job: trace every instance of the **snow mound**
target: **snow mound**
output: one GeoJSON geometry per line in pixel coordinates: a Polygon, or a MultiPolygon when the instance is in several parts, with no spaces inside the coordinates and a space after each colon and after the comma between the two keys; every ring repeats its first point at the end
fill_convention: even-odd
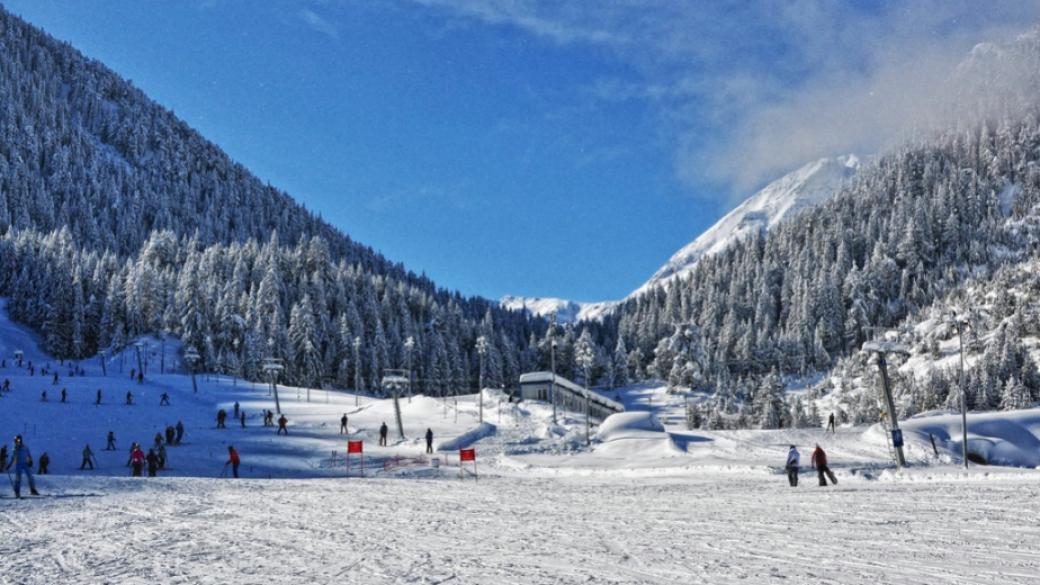
{"type": "Polygon", "coordinates": [[[649,412],[625,412],[612,415],[604,420],[596,434],[596,440],[600,443],[594,449],[596,455],[623,458],[662,458],[673,457],[685,454],[684,450],[677,445],[672,437],[654,415],[649,412]]]}
{"type": "MultiPolygon", "coordinates": [[[[1034,468],[1040,466],[1040,408],[1016,411],[972,414],[968,416],[968,452],[971,459],[993,465],[1034,468]]],[[[946,451],[958,460],[962,447],[961,417],[956,414],[945,414],[935,416],[919,417],[906,421],[903,425],[905,435],[913,434],[918,441],[930,442],[929,434],[934,438],[938,449],[946,451]]]]}
{"type": "Polygon", "coordinates": [[[466,448],[484,438],[497,434],[497,427],[493,424],[484,422],[479,424],[475,427],[457,436],[443,442],[437,443],[436,451],[452,451],[466,448]]]}

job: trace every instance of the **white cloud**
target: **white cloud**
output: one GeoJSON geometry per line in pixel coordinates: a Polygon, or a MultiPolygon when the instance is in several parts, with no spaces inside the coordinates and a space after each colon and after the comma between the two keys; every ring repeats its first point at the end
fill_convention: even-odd
{"type": "Polygon", "coordinates": [[[677,175],[691,184],[718,182],[739,194],[813,158],[850,151],[869,152],[901,140],[909,130],[950,121],[948,76],[977,42],[1003,39],[1040,21],[1040,2],[1020,0],[921,0],[911,3],[841,3],[830,0],[767,0],[760,2],[676,2],[668,0],[620,0],[609,2],[557,2],[553,0],[412,0],[451,18],[494,26],[510,26],[550,43],[607,51],[636,72],[633,76],[599,80],[588,92],[590,98],[609,102],[640,100],[656,111],[674,146],[677,175]]]}
{"type": "Polygon", "coordinates": [[[339,32],[336,26],[309,8],[305,8],[300,10],[298,14],[300,18],[308,27],[317,32],[335,40],[339,40],[339,32]]]}

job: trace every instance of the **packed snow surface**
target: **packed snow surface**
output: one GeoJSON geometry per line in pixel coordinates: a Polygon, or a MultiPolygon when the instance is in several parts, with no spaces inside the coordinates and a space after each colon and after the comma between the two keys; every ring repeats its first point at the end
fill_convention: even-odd
{"type": "Polygon", "coordinates": [[[774,181],[739,205],[693,241],[678,251],[645,283],[628,297],[633,297],[690,273],[702,257],[720,252],[730,245],[756,232],[769,230],[785,218],[834,196],[845,181],[860,169],[861,162],[854,154],[833,158],[823,158],[808,164],[774,181]]]}
{"type": "MultiPolygon", "coordinates": [[[[392,401],[370,395],[279,386],[280,405],[290,422],[288,437],[261,425],[257,412],[276,407],[268,386],[199,374],[197,394],[179,359],[177,340],[143,340],[144,383],[130,380],[129,369],[137,365],[136,350],[109,355],[104,376],[98,358],[81,362],[85,375],[69,376],[70,367],[45,355],[33,335],[0,315],[0,377],[12,380],[12,391],[0,394],[0,433],[23,435],[34,456],[51,455],[51,475],[36,477],[43,497],[14,500],[6,489],[0,495],[0,584],[107,583],[466,583],[969,583],[1032,584],[1040,566],[1035,544],[1040,536],[1040,474],[1031,468],[957,467],[956,420],[945,414],[906,422],[909,471],[894,472],[883,434],[875,427],[843,427],[831,434],[817,428],[770,431],[691,431],[684,428],[684,398],[656,385],[635,385],[615,391],[627,411],[587,427],[585,416],[533,401],[514,403],[501,390],[454,397],[402,397],[403,438],[397,432],[392,401]],[[183,444],[167,447],[171,465],[155,478],[131,478],[125,465],[131,440],[150,446],[154,433],[179,420],[187,427],[183,444]],[[817,442],[825,447],[841,484],[823,489],[806,468],[799,488],[789,488],[781,468],[789,444],[799,445],[805,461],[817,442]],[[241,480],[225,478],[226,448],[233,443],[242,455],[241,480]],[[214,428],[217,409],[233,410],[236,401],[246,414],[246,426],[229,418],[226,429],[214,428]],[[348,473],[344,459],[347,439],[364,441],[364,471],[356,456],[348,473]],[[80,471],[81,448],[90,443],[100,467],[80,471]],[[459,447],[476,448],[477,464],[459,462],[459,447]],[[390,428],[388,446],[378,446],[378,427],[385,421],[390,428]],[[15,350],[32,360],[35,372],[12,361],[15,350]],[[117,450],[103,451],[108,429],[117,435],[117,450]],[[425,430],[434,432],[434,454],[425,454],[425,430]],[[59,373],[58,383],[39,373],[42,366],[59,373]],[[158,406],[162,392],[169,393],[171,406],[158,406]],[[929,433],[937,438],[938,458],[932,451],[929,433]],[[338,426],[344,413],[349,419],[345,433],[338,426]],[[68,402],[59,402],[60,388],[67,388],[68,402]]],[[[972,441],[1000,441],[991,453],[1035,453],[1040,410],[972,416],[972,441]]],[[[1009,462],[1027,466],[1024,456],[1009,462]]]]}

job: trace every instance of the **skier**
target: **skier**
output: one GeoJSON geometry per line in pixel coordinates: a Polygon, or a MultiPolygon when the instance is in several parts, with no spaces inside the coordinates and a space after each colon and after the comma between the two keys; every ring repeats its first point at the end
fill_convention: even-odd
{"type": "Polygon", "coordinates": [[[828,421],[827,430],[833,433],[835,432],[835,415],[833,412],[829,414],[828,421]]]}
{"type": "Polygon", "coordinates": [[[82,452],[82,460],[80,469],[83,470],[88,467],[92,470],[94,470],[93,453],[88,443],[84,448],[82,452]]]}
{"type": "Polygon", "coordinates": [[[38,467],[38,475],[44,475],[48,474],[48,471],[50,460],[48,453],[44,452],[39,458],[38,467]]]}
{"type": "Polygon", "coordinates": [[[216,428],[220,429],[225,428],[225,422],[227,414],[225,410],[219,409],[217,415],[217,424],[216,428]]]}
{"type": "Polygon", "coordinates": [[[348,418],[345,413],[340,420],[340,434],[348,434],[347,427],[348,418]]]}
{"type": "Polygon", "coordinates": [[[135,368],[131,368],[130,373],[130,379],[133,380],[134,380],[136,372],[136,370],[135,368]]]}
{"type": "Polygon", "coordinates": [[[111,451],[116,449],[115,442],[115,437],[114,432],[110,430],[107,435],[107,444],[105,450],[107,451],[111,451]]]}
{"type": "Polygon", "coordinates": [[[169,406],[170,404],[169,397],[168,393],[164,392],[163,392],[160,397],[160,401],[159,405],[162,406],[169,406]]]}
{"type": "Polygon", "coordinates": [[[53,375],[52,385],[56,385],[58,384],[59,376],[57,372],[56,371],[53,375]]]}
{"type": "Polygon", "coordinates": [[[426,443],[426,454],[433,454],[433,433],[431,428],[428,428],[425,435],[426,443]]]}
{"type": "Polygon", "coordinates": [[[157,432],[154,437],[154,441],[155,447],[162,445],[163,441],[163,437],[161,433],[157,432]]]}
{"type": "Polygon", "coordinates": [[[141,477],[143,468],[145,461],[145,455],[138,445],[134,442],[129,462],[132,467],[132,477],[141,477]]]}
{"type": "Polygon", "coordinates": [[[795,445],[791,445],[788,454],[785,468],[786,468],[789,481],[791,487],[797,487],[798,483],[799,468],[800,462],[800,455],[795,445]]]}
{"type": "Polygon", "coordinates": [[[41,394],[41,402],[47,402],[47,391],[45,390],[43,390],[41,394]]]}
{"type": "Polygon", "coordinates": [[[14,440],[14,448],[12,454],[11,460],[4,469],[9,471],[11,466],[15,467],[14,485],[13,485],[15,496],[21,498],[20,491],[22,474],[24,473],[28,479],[31,495],[38,495],[31,471],[32,460],[30,451],[24,444],[21,435],[17,435],[14,440]]]}
{"type": "Polygon", "coordinates": [[[96,395],[96,400],[95,405],[100,405],[102,402],[102,393],[101,389],[98,389],[96,395]]]}
{"type": "Polygon", "coordinates": [[[379,444],[381,446],[387,446],[387,440],[388,428],[385,422],[383,422],[379,430],[380,435],[379,444]]]}
{"type": "Polygon", "coordinates": [[[181,444],[184,433],[184,427],[182,422],[178,421],[175,428],[176,432],[175,443],[177,445],[181,444]]]}
{"type": "Polygon", "coordinates": [[[138,384],[143,384],[144,377],[143,372],[139,372],[137,376],[137,380],[138,384]]]}
{"type": "Polygon", "coordinates": [[[11,384],[10,379],[5,378],[2,388],[4,392],[9,392],[11,384]]]}
{"type": "Polygon", "coordinates": [[[66,403],[67,401],[67,390],[63,387],[60,394],[60,402],[62,403],[66,403]]]}
{"type": "Polygon", "coordinates": [[[176,432],[172,426],[167,425],[165,429],[165,434],[166,444],[172,445],[174,442],[175,434],[176,432]]]}
{"type": "Polygon", "coordinates": [[[288,421],[284,414],[279,417],[278,422],[278,427],[277,434],[282,434],[283,432],[287,435],[288,434],[287,429],[287,423],[288,421]]]}
{"type": "Polygon", "coordinates": [[[155,454],[154,449],[150,449],[146,457],[148,474],[148,477],[156,477],[156,472],[158,468],[159,460],[158,456],[155,454]]]}
{"type": "Polygon", "coordinates": [[[234,478],[239,478],[238,471],[240,463],[240,459],[239,455],[233,446],[229,446],[228,449],[229,454],[229,458],[225,464],[225,467],[230,464],[232,469],[232,473],[234,478]]]}
{"type": "Polygon", "coordinates": [[[832,484],[836,484],[837,480],[835,476],[828,466],[827,457],[825,452],[817,443],[812,454],[811,461],[813,468],[817,469],[820,486],[827,486],[827,478],[829,478],[832,484]]]}
{"type": "Polygon", "coordinates": [[[159,469],[165,469],[168,461],[167,458],[166,448],[164,444],[160,444],[156,449],[156,453],[158,457],[158,465],[159,469]]]}
{"type": "Polygon", "coordinates": [[[243,409],[240,413],[239,417],[241,426],[241,428],[246,428],[246,414],[243,409]]]}
{"type": "Polygon", "coordinates": [[[233,406],[234,416],[237,419],[239,416],[240,406],[238,401],[236,401],[233,406]]]}
{"type": "Polygon", "coordinates": [[[126,405],[133,405],[133,396],[132,391],[128,391],[126,395],[126,405]]]}

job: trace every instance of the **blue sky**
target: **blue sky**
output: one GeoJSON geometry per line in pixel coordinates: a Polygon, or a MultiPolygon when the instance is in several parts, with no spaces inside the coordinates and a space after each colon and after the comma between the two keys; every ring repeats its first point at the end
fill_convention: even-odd
{"type": "Polygon", "coordinates": [[[451,288],[495,298],[504,294],[595,300],[621,298],[641,284],[664,261],[762,183],[821,155],[875,151],[891,140],[932,96],[906,86],[927,85],[927,72],[946,70],[975,42],[1014,31],[1038,16],[1032,2],[996,2],[984,9],[971,2],[723,2],[540,2],[536,0],[296,1],[81,1],[5,0],[4,6],[124,75],[264,179],[280,187],[356,239],[451,288]]]}

